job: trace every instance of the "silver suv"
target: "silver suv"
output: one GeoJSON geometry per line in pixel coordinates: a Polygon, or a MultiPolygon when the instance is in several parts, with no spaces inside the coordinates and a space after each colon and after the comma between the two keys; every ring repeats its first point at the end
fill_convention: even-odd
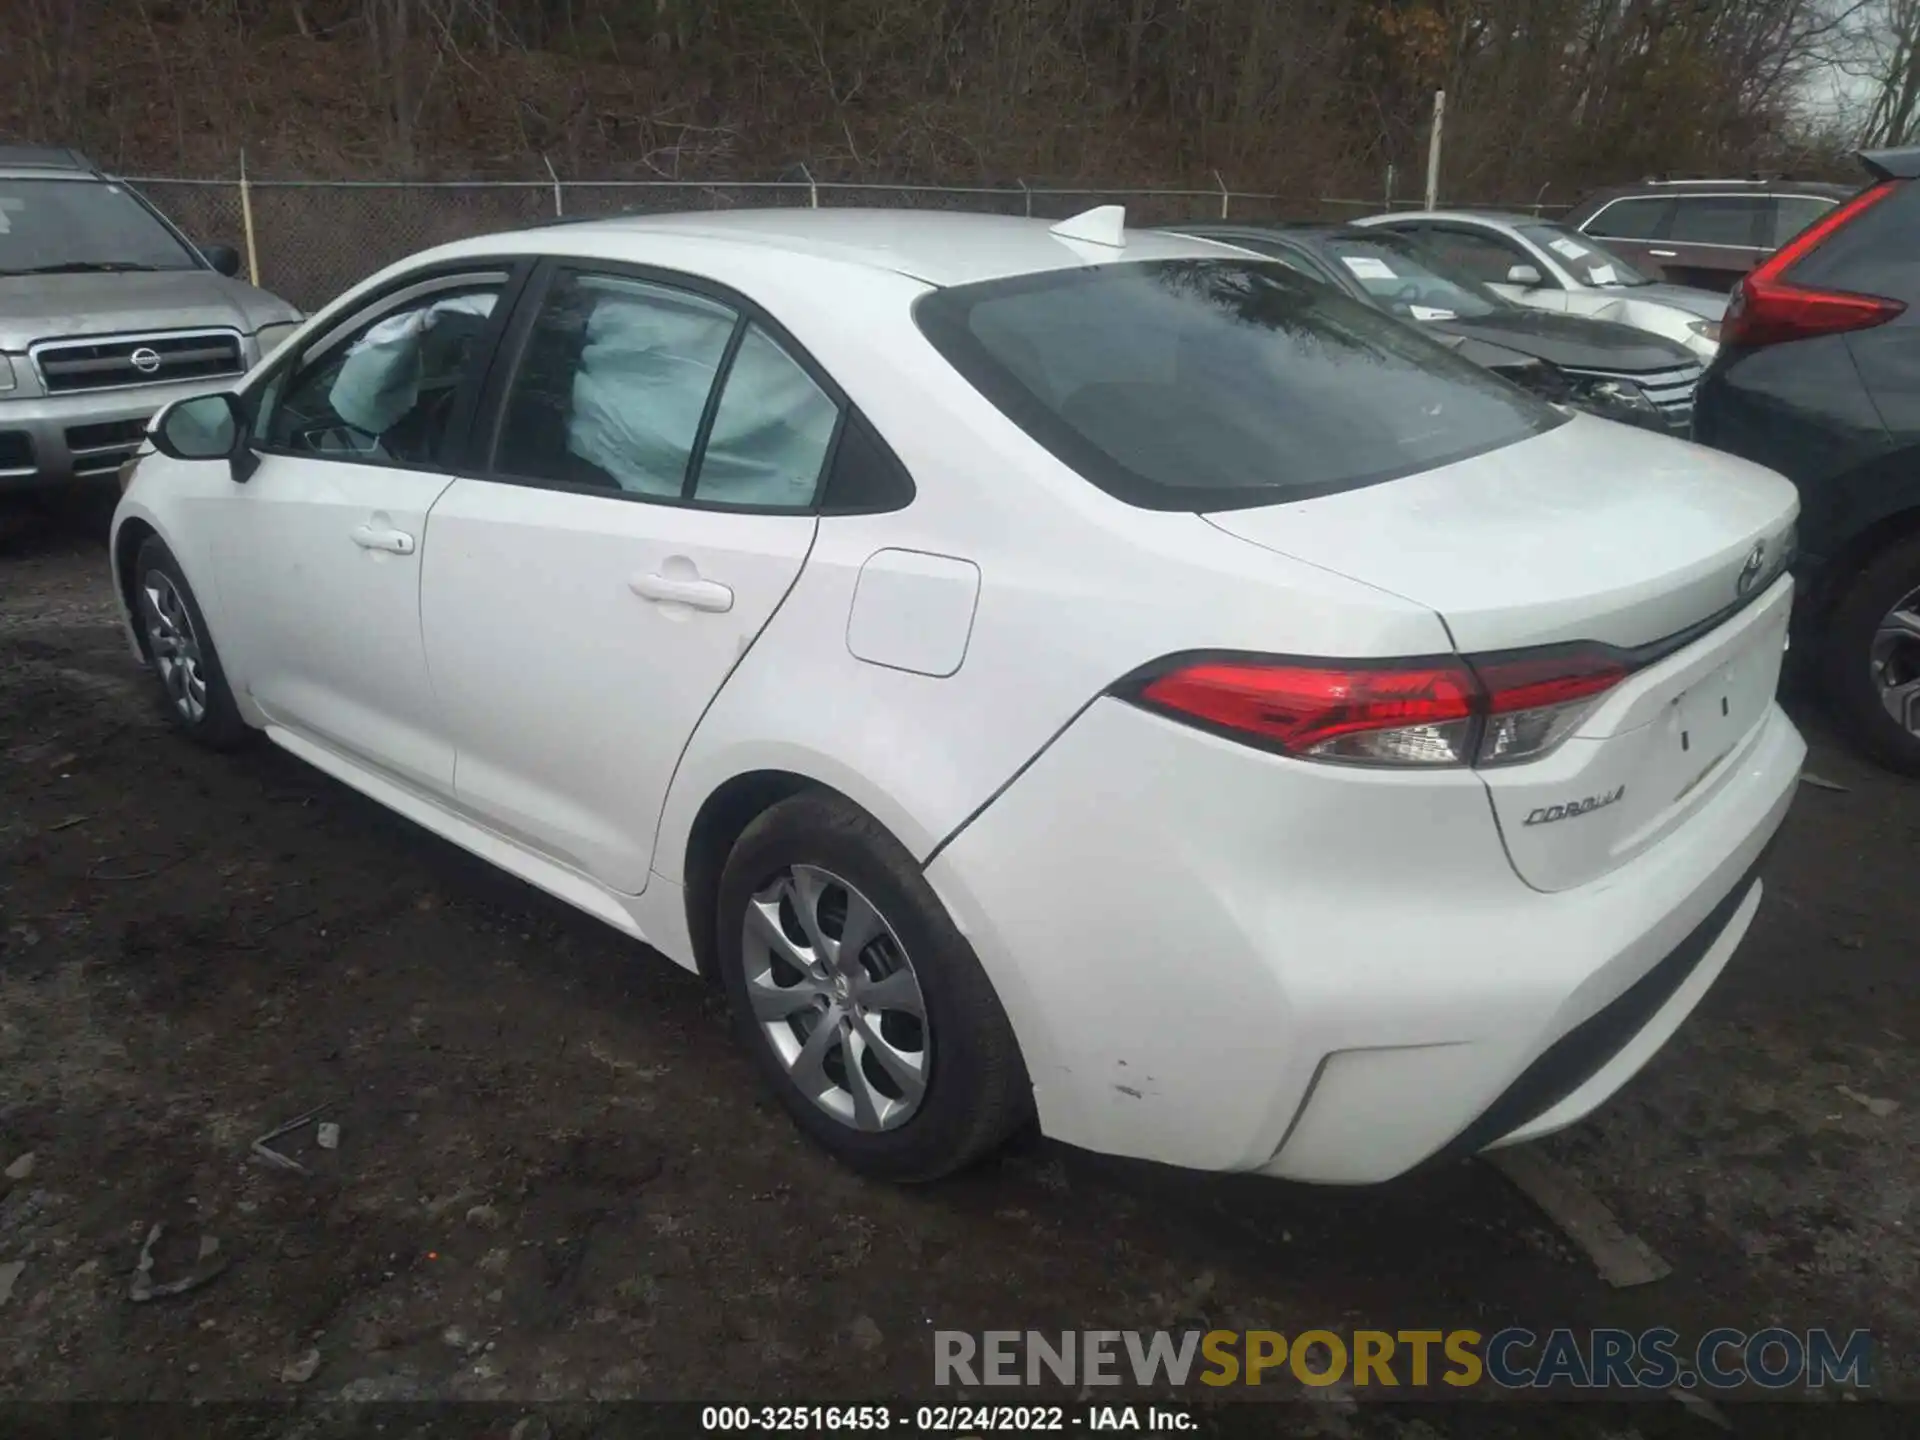
{"type": "Polygon", "coordinates": [[[148,418],[167,401],[198,392],[223,389],[289,334],[302,317],[291,305],[234,277],[240,258],[229,246],[197,247],[136,192],[104,175],[71,150],[0,145],[0,494],[109,478],[140,445],[148,418]]]}

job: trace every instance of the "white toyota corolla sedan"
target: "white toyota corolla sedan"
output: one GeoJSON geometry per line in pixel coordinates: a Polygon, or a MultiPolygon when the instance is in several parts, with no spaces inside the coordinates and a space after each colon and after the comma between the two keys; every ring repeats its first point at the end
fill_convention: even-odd
{"type": "Polygon", "coordinates": [[[724,985],[755,1060],[800,1127],[851,1165],[901,1179],[937,1177],[984,1153],[1031,1115],[1049,1136],[1103,1152],[1325,1182],[1377,1182],[1429,1159],[1540,1136],[1591,1111],[1659,1049],[1727,963],[1759,904],[1758,858],[1787,810],[1805,747],[1773,700],[1788,618],[1795,491],[1769,470],[1651,433],[1553,409],[1335,291],[1224,245],[1126,229],[1111,209],[1059,224],[989,216],[797,210],[622,218],[457,242],[388,268],[320,312],[233,392],[165,410],[116,512],[111,556],[132,639],[187,736],[223,748],[259,733],[339,780],[724,985]]]}

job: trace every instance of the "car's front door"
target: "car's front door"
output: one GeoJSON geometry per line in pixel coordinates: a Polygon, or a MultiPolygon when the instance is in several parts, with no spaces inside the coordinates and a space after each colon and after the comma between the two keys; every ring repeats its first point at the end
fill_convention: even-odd
{"type": "Polygon", "coordinates": [[[429,680],[418,612],[421,566],[429,551],[428,513],[452,477],[441,466],[455,415],[472,404],[493,338],[492,312],[507,282],[504,271],[481,270],[435,277],[386,295],[317,337],[261,390],[253,440],[258,468],[227,497],[215,526],[220,590],[240,682],[270,721],[424,791],[451,796],[454,750],[429,680]]]}
{"type": "Polygon", "coordinates": [[[1614,198],[1577,227],[1581,232],[1604,242],[1608,249],[1639,265],[1649,274],[1663,274],[1663,260],[1673,258],[1673,252],[1665,240],[1674,206],[1672,195],[1636,195],[1614,198]]]}
{"type": "Polygon", "coordinates": [[[815,535],[815,499],[842,407],[765,322],[676,278],[556,266],[529,290],[481,409],[487,477],[457,479],[435,506],[421,602],[428,661],[457,748],[456,796],[461,807],[492,828],[625,894],[645,889],[659,813],[676,764],[702,714],[796,581],[815,535]]]}

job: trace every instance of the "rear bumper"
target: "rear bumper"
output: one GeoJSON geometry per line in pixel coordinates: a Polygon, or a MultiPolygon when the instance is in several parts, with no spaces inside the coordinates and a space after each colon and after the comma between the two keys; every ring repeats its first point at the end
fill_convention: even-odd
{"type": "Polygon", "coordinates": [[[228,376],[213,380],[14,399],[0,397],[0,492],[42,489],[86,482],[111,483],[120,464],[138,449],[151,416],[164,405],[181,398],[231,388],[239,377],[228,376]]]}
{"type": "Polygon", "coordinates": [[[926,872],[994,979],[1027,1058],[1043,1129],[1069,1144],[1178,1164],[1339,1184],[1384,1181],[1438,1155],[1527,1139],[1576,1121],[1622,1086],[1666,1041],[1717,977],[1746,931],[1760,895],[1749,875],[1792,801],[1805,744],[1775,706],[1733,759],[1737,774],[1678,831],[1593,884],[1546,894],[1522,884],[1505,857],[1478,777],[1408,777],[1287,761],[1189,730],[1114,701],[1100,701],[938,857],[926,872]]]}

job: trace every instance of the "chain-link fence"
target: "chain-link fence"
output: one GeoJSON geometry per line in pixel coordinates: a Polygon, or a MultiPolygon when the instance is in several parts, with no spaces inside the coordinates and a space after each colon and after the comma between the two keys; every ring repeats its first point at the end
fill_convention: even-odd
{"type": "MultiPolygon", "coordinates": [[[[248,256],[255,282],[311,312],[373,270],[435,244],[567,217],[762,206],[856,206],[969,210],[1057,219],[1098,204],[1124,204],[1131,222],[1150,224],[1192,219],[1337,218],[1385,209],[1389,200],[1294,197],[1219,189],[925,186],[791,180],[718,183],[682,181],[570,181],[329,182],[126,177],[199,243],[231,243],[248,256]]],[[[1499,208],[1555,211],[1536,197],[1499,208]]]]}

